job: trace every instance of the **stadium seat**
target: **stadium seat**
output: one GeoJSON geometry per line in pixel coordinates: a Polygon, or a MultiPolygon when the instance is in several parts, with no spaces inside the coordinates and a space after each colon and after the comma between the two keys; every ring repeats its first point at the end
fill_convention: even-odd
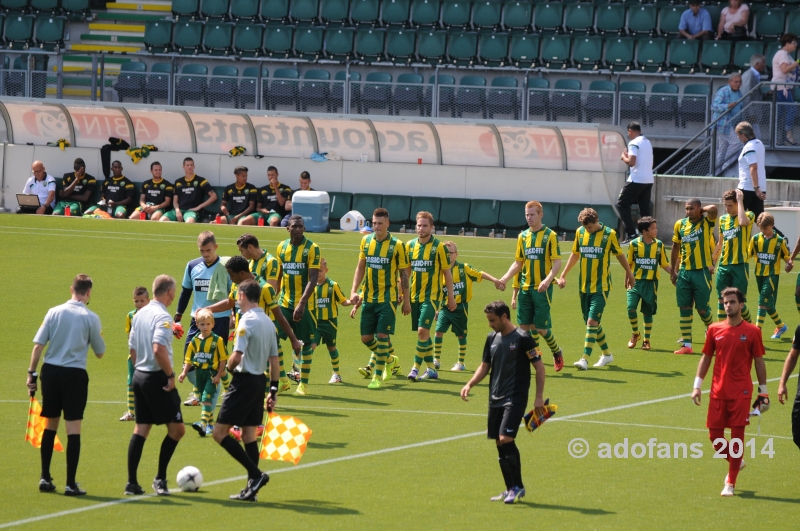
{"type": "Polygon", "coordinates": [[[502,2],[497,1],[477,0],[474,3],[472,18],[472,24],[476,29],[487,30],[495,30],[500,27],[502,19],[502,2]]]}
{"type": "Polygon", "coordinates": [[[512,33],[509,48],[509,58],[512,65],[518,68],[533,68],[538,64],[540,47],[540,36],[536,35],[512,33]]]}
{"type": "Polygon", "coordinates": [[[468,0],[444,0],[442,4],[441,15],[441,24],[446,28],[460,29],[465,30],[470,24],[472,2],[468,0]]]}
{"type": "Polygon", "coordinates": [[[360,96],[361,104],[360,114],[369,114],[369,109],[383,109],[390,110],[392,82],[392,75],[385,72],[371,72],[366,76],[360,96]]]}
{"type": "Polygon", "coordinates": [[[734,45],[733,65],[736,70],[740,72],[743,72],[750,68],[750,59],[753,54],[764,54],[765,46],[763,42],[753,41],[739,41],[734,45]]]}
{"type": "Polygon", "coordinates": [[[558,230],[567,232],[567,241],[573,240],[575,230],[579,228],[580,224],[578,220],[579,213],[587,206],[583,204],[561,203],[560,205],[558,219],[558,230]]]}
{"type": "Polygon", "coordinates": [[[437,230],[442,230],[446,234],[457,234],[459,230],[465,228],[469,220],[470,200],[462,198],[442,198],[441,203],[439,219],[437,226],[437,230]]]}
{"type": "Polygon", "coordinates": [[[275,69],[269,89],[268,98],[268,105],[270,109],[277,110],[278,106],[294,106],[295,110],[299,112],[299,101],[298,97],[299,85],[298,81],[300,77],[299,73],[296,69],[286,68],[275,69]]]}
{"type": "MultiPolygon", "coordinates": [[[[286,23],[290,18],[290,0],[261,0],[260,14],[260,18],[267,23],[286,23]]],[[[231,12],[233,13],[233,4],[239,1],[248,1],[246,0],[232,0],[231,12]]]]}
{"type": "Polygon", "coordinates": [[[114,88],[117,92],[119,102],[123,103],[126,98],[137,103],[147,103],[145,91],[146,81],[146,65],[141,62],[130,61],[120,65],[120,71],[114,88]]]}
{"type": "Polygon", "coordinates": [[[509,35],[506,33],[500,33],[485,31],[480,34],[478,53],[478,63],[483,65],[492,67],[505,66],[509,51],[509,35]]]}
{"type": "Polygon", "coordinates": [[[314,107],[325,106],[328,110],[330,107],[330,72],[323,70],[307,70],[303,76],[303,81],[300,86],[299,93],[300,104],[302,112],[307,112],[309,106],[314,107]]]}
{"type": "Polygon", "coordinates": [[[498,223],[502,228],[510,230],[522,230],[527,228],[527,224],[525,216],[524,216],[526,201],[505,200],[501,202],[498,219],[498,223]]]}
{"type": "Polygon", "coordinates": [[[184,107],[186,100],[203,100],[203,106],[208,106],[207,93],[207,82],[208,68],[202,64],[185,64],[181,70],[181,74],[177,77],[177,81],[175,91],[175,104],[184,107]]]}
{"type": "Polygon", "coordinates": [[[263,38],[264,29],[263,25],[244,23],[246,24],[237,24],[234,29],[233,40],[233,47],[236,53],[240,56],[253,57],[257,57],[263,53],[261,49],[263,38]]]}
{"type": "Polygon", "coordinates": [[[290,10],[289,15],[291,20],[295,22],[310,23],[315,23],[318,21],[319,9],[319,0],[292,0],[290,4],[290,10]]]}
{"type": "Polygon", "coordinates": [[[411,6],[410,22],[413,27],[424,27],[431,28],[438,25],[440,18],[441,0],[413,0],[411,6]]]}
{"type": "Polygon", "coordinates": [[[414,30],[389,28],[386,34],[386,57],[394,63],[411,63],[415,58],[415,54],[417,35],[414,30]]]}
{"type": "Polygon", "coordinates": [[[528,80],[528,106],[529,104],[528,113],[531,116],[543,115],[545,121],[549,121],[549,103],[550,85],[548,80],[544,78],[532,78],[528,80]]]}
{"type": "Polygon", "coordinates": [[[61,5],[63,12],[72,20],[84,20],[91,15],[90,4],[89,0],[62,0],[61,5]]]}
{"type": "Polygon", "coordinates": [[[156,99],[161,99],[166,100],[168,97],[168,92],[170,84],[170,77],[172,70],[170,63],[156,63],[151,66],[151,73],[147,79],[146,93],[147,103],[153,104],[156,99]]]}
{"type": "MultiPolygon", "coordinates": [[[[382,195],[378,194],[360,193],[355,193],[352,197],[352,204],[351,209],[360,213],[367,219],[371,221],[372,215],[375,209],[381,207],[382,195]]],[[[390,220],[392,215],[390,211],[390,220]]]]}
{"type": "Polygon", "coordinates": [[[516,78],[506,77],[495,77],[491,82],[486,101],[488,116],[489,119],[493,119],[495,114],[508,114],[512,115],[514,120],[520,119],[521,101],[521,91],[518,90],[518,82],[516,78]]]}
{"type": "Polygon", "coordinates": [[[14,14],[9,14],[5,19],[3,36],[5,41],[10,49],[15,50],[27,49],[33,45],[33,32],[35,19],[32,15],[14,14]]]}
{"type": "Polygon", "coordinates": [[[634,120],[645,124],[646,95],[646,84],[636,81],[626,81],[619,84],[619,112],[621,121],[634,120]]]}
{"type": "Polygon", "coordinates": [[[600,35],[623,35],[625,31],[625,7],[621,4],[609,4],[605,3],[597,7],[596,14],[595,28],[600,35]]]}
{"type": "Polygon", "coordinates": [[[353,47],[356,28],[330,28],[325,31],[325,40],[324,49],[326,58],[339,61],[349,61],[353,55],[353,47]]]}
{"type": "Polygon", "coordinates": [[[203,34],[203,47],[206,52],[212,55],[223,55],[228,56],[232,51],[234,24],[230,23],[218,23],[210,22],[206,24],[203,34]]]}
{"type": "MultiPolygon", "coordinates": [[[[455,78],[450,75],[439,74],[438,79],[438,107],[440,116],[444,116],[445,112],[449,113],[450,117],[455,117],[455,78]]],[[[426,111],[425,116],[432,116],[432,112],[431,105],[433,101],[433,90],[435,85],[436,75],[430,76],[423,100],[426,107],[426,111]]]]}
{"type": "Polygon", "coordinates": [[[605,41],[604,66],[613,72],[625,71],[629,71],[633,65],[634,61],[635,39],[628,37],[607,37],[605,41]]]}
{"type": "Polygon", "coordinates": [[[647,113],[650,126],[652,126],[656,120],[667,121],[674,121],[676,128],[679,124],[678,109],[678,94],[679,90],[678,86],[670,83],[656,83],[651,88],[651,93],[647,108],[647,113]]]}
{"type": "Polygon", "coordinates": [[[417,54],[421,62],[432,64],[440,64],[443,62],[446,50],[446,46],[447,32],[443,31],[426,30],[420,31],[417,37],[417,54]]]}
{"type": "Polygon", "coordinates": [[[469,224],[473,229],[476,236],[489,234],[496,226],[498,221],[501,201],[489,199],[472,199],[470,206],[469,224]]]}
{"type": "Polygon", "coordinates": [[[486,107],[486,79],[481,76],[463,76],[460,81],[458,89],[455,96],[455,107],[456,117],[461,118],[464,113],[475,114],[481,114],[482,118],[486,119],[487,110],[486,107]]]}
{"type": "Polygon", "coordinates": [[[357,31],[355,42],[355,56],[359,61],[370,62],[379,61],[382,59],[387,31],[383,30],[370,29],[362,28],[357,31]]]}
{"type": "Polygon", "coordinates": [[[49,14],[41,14],[36,17],[35,28],[35,43],[41,49],[49,51],[57,51],[64,48],[64,35],[66,18],[62,17],[55,17],[49,14]]]}
{"type": "Polygon", "coordinates": [[[23,56],[16,57],[13,62],[13,70],[8,71],[8,55],[4,63],[4,70],[2,78],[4,85],[4,95],[11,96],[25,96],[26,76],[27,65],[23,65],[23,56]]]}
{"type": "Polygon", "coordinates": [[[228,19],[229,5],[229,0],[200,0],[200,16],[207,21],[223,21],[228,19]]]}
{"type": "Polygon", "coordinates": [[[800,34],[800,10],[796,9],[789,11],[788,21],[787,22],[786,33],[791,33],[795,35],[800,34]]]}
{"type": "Polygon", "coordinates": [[[786,14],[783,10],[776,8],[772,8],[766,10],[758,11],[755,16],[755,31],[758,38],[763,39],[767,38],[776,39],[783,35],[786,23],[786,14]]]}
{"type": "Polygon", "coordinates": [[[294,48],[296,56],[303,59],[312,60],[317,60],[322,56],[323,48],[324,28],[318,27],[301,27],[295,31],[294,48]]]}
{"type": "MultiPolygon", "coordinates": [[[[334,75],[334,81],[331,86],[330,97],[330,104],[331,112],[336,112],[340,107],[344,113],[344,82],[348,73],[344,70],[341,70],[334,75]]],[[[351,84],[351,105],[354,109],[358,109],[360,105],[360,91],[358,83],[361,82],[361,73],[350,71],[350,81],[357,84],[351,84]]]]}
{"type": "Polygon", "coordinates": [[[666,40],[662,39],[645,39],[637,41],[636,63],[641,70],[645,72],[661,72],[665,66],[666,58],[666,40]]]}
{"type": "MultiPolygon", "coordinates": [[[[680,35],[679,30],[679,26],[681,17],[686,8],[685,6],[666,6],[659,9],[659,21],[658,30],[661,35],[671,37],[676,37],[680,35]]],[[[713,25],[713,29],[716,30],[717,25],[713,25]]]]}
{"type": "Polygon", "coordinates": [[[705,124],[707,119],[707,113],[710,102],[710,87],[705,84],[692,84],[684,87],[683,92],[683,97],[680,104],[680,126],[685,128],[687,122],[697,122],[705,124]]]}
{"type": "Polygon", "coordinates": [[[459,32],[450,32],[447,44],[447,57],[449,62],[455,65],[464,66],[472,66],[477,59],[478,47],[478,37],[477,33],[471,32],[459,32]]]}
{"type": "MultiPolygon", "coordinates": [[[[771,59],[777,52],[781,47],[779,40],[769,40],[765,45],[765,50],[764,54],[766,58],[767,68],[771,70],[771,59]]],[[[796,59],[796,53],[795,56],[796,59]]]]}
{"type": "Polygon", "coordinates": [[[587,3],[579,3],[575,4],[568,4],[566,7],[564,22],[564,26],[569,33],[574,34],[584,34],[591,33],[594,25],[594,6],[587,3]]]}
{"type": "Polygon", "coordinates": [[[351,0],[349,17],[351,22],[356,25],[361,25],[375,27],[380,18],[380,0],[351,0]]]}
{"type": "Polygon", "coordinates": [[[559,3],[545,3],[536,5],[534,12],[534,26],[540,33],[558,33],[562,31],[563,9],[563,4],[559,3]]]}
{"type": "Polygon", "coordinates": [[[172,8],[173,17],[176,22],[182,19],[195,20],[199,14],[199,0],[172,0],[171,10],[172,8]]]}
{"type": "Polygon", "coordinates": [[[267,56],[273,58],[288,58],[292,56],[293,52],[293,45],[294,28],[287,26],[267,26],[264,30],[263,48],[267,56]]]}
{"type": "Polygon", "coordinates": [[[708,2],[703,6],[708,12],[711,18],[713,31],[716,32],[721,15],[721,11],[727,4],[714,5],[713,3],[708,2]]]}
{"type": "Polygon", "coordinates": [[[613,119],[614,104],[614,100],[616,96],[616,84],[611,81],[601,81],[597,80],[591,82],[589,88],[586,101],[583,107],[584,111],[584,121],[588,123],[597,122],[603,123],[604,119],[607,124],[609,119],[613,119]]]}
{"type": "Polygon", "coordinates": [[[412,198],[409,217],[415,219],[417,213],[424,211],[431,213],[434,219],[434,224],[439,226],[439,218],[441,202],[442,202],[441,198],[433,197],[416,196],[412,198]]]}
{"type": "Polygon", "coordinates": [[[179,22],[174,25],[173,38],[173,45],[176,51],[180,54],[198,54],[202,44],[202,35],[204,23],[197,21],[188,21],[184,22],[179,22]]]}
{"type": "MultiPolygon", "coordinates": [[[[687,73],[691,74],[695,72],[698,66],[699,58],[700,41],[696,40],[680,39],[671,39],[669,45],[669,66],[675,73],[687,73]]],[[[728,59],[730,56],[730,49],[728,46],[728,59]]]]}
{"type": "Polygon", "coordinates": [[[220,65],[213,68],[211,77],[208,82],[207,95],[208,93],[208,106],[215,107],[217,102],[231,102],[236,109],[238,106],[238,68],[226,65],[220,65]]]}
{"type": "Polygon", "coordinates": [[[145,25],[144,42],[147,51],[153,53],[166,53],[170,51],[172,41],[173,25],[172,21],[166,20],[160,20],[156,21],[147,21],[145,25]]]}
{"type": "Polygon", "coordinates": [[[382,0],[381,7],[380,21],[383,26],[397,26],[406,27],[410,19],[410,10],[411,0],[382,0]]]}
{"type": "Polygon", "coordinates": [[[641,35],[654,36],[656,32],[657,10],[656,5],[646,4],[641,5],[628,7],[627,31],[632,35],[641,35]]]}
{"type": "Polygon", "coordinates": [[[349,8],[350,10],[349,0],[320,0],[320,17],[325,25],[336,24],[340,25],[348,23],[349,18],[349,8]]]}
{"type": "Polygon", "coordinates": [[[572,38],[568,35],[550,35],[544,37],[541,44],[541,64],[548,69],[565,69],[569,66],[572,38]]]}
{"type": "MultiPolygon", "coordinates": [[[[231,0],[229,13],[231,20],[237,22],[241,21],[246,22],[257,22],[259,19],[259,0],[231,0]]],[[[264,0],[264,3],[268,6],[273,4],[272,0],[264,0]]],[[[288,10],[288,0],[284,0],[285,3],[288,10]]],[[[276,5],[281,5],[280,1],[274,3],[276,5]]]]}
{"type": "MultiPolygon", "coordinates": [[[[251,104],[255,107],[258,82],[258,67],[248,67],[244,69],[237,93],[238,97],[238,103],[237,107],[244,109],[247,105],[251,104]]],[[[261,101],[261,105],[262,109],[266,107],[265,103],[268,95],[269,72],[267,68],[262,68],[261,75],[262,80],[261,101]]]]}
{"type": "Polygon", "coordinates": [[[351,210],[351,206],[353,194],[348,192],[335,192],[327,191],[330,198],[330,206],[329,221],[334,222],[339,221],[343,215],[351,210]]]}
{"type": "Polygon", "coordinates": [[[718,40],[703,41],[701,67],[706,74],[717,75],[724,75],[729,71],[732,46],[732,41],[718,40]]]}
{"type": "Polygon", "coordinates": [[[30,0],[29,4],[31,11],[35,14],[47,14],[53,16],[60,14],[59,4],[59,0],[30,0]]]}
{"type": "Polygon", "coordinates": [[[425,115],[425,107],[423,103],[423,90],[424,80],[423,76],[418,74],[405,73],[398,76],[392,99],[392,107],[389,113],[396,116],[400,115],[400,111],[407,110],[418,111],[421,117],[425,115]]]}
{"type": "Polygon", "coordinates": [[[572,57],[572,62],[574,66],[580,70],[599,70],[602,65],[602,57],[603,39],[599,36],[582,36],[574,38],[572,57]]]}
{"type": "Polygon", "coordinates": [[[411,209],[412,197],[403,195],[383,195],[381,205],[384,208],[389,212],[390,218],[390,230],[395,231],[403,225],[411,225],[411,209]]]}
{"type": "Polygon", "coordinates": [[[533,3],[526,1],[517,1],[513,2],[504,3],[503,12],[503,26],[508,30],[515,30],[528,31],[532,28],[533,10],[533,3]]]}
{"type": "Polygon", "coordinates": [[[551,121],[558,121],[567,117],[573,117],[577,120],[564,120],[567,121],[580,121],[581,117],[581,82],[577,80],[563,79],[558,79],[555,84],[551,99],[550,105],[551,121]]]}

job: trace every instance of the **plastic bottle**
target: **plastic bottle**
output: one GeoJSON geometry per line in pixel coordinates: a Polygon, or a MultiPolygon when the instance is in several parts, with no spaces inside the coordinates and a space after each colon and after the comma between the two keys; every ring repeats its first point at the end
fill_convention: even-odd
{"type": "Polygon", "coordinates": [[[69,205],[67,205],[65,209],[64,215],[67,217],[70,217],[71,215],[71,209],[69,205]]]}
{"type": "Polygon", "coordinates": [[[221,215],[218,213],[217,212],[215,219],[215,224],[221,224],[221,215]]]}
{"type": "Polygon", "coordinates": [[[142,220],[146,220],[147,218],[147,217],[146,213],[142,210],[141,209],[139,219],[142,220]]]}
{"type": "Polygon", "coordinates": [[[258,222],[258,226],[259,226],[263,227],[265,222],[264,218],[263,217],[259,217],[258,222]]]}

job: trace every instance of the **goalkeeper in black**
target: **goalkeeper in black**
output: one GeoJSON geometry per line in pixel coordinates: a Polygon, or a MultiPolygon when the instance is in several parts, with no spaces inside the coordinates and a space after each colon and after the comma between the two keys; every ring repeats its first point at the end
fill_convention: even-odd
{"type": "Polygon", "coordinates": [[[496,301],[487,305],[484,310],[492,331],[487,338],[484,348],[482,363],[471,379],[461,390],[461,398],[466,401],[472,388],[490,374],[490,386],[488,424],[488,438],[496,440],[499,463],[507,489],[498,496],[493,497],[491,501],[503,501],[508,504],[516,503],[526,494],[521,475],[521,458],[515,439],[527,407],[531,378],[531,364],[536,371],[536,395],[534,405],[537,415],[543,414],[544,403],[543,396],[545,377],[545,369],[534,340],[527,332],[516,327],[510,320],[510,308],[502,301],[496,301]]]}

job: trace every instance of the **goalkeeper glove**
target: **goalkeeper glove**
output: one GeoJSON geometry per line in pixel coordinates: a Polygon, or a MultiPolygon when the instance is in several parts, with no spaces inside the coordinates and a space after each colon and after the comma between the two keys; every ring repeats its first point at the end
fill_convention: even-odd
{"type": "Polygon", "coordinates": [[[769,395],[765,393],[760,393],[754,402],[752,408],[758,410],[763,413],[769,410],[770,404],[769,395]]]}
{"type": "Polygon", "coordinates": [[[528,412],[523,418],[526,429],[531,433],[535,430],[556,413],[557,409],[557,405],[549,405],[549,398],[545,400],[543,409],[544,413],[538,414],[535,408],[528,412]]]}
{"type": "Polygon", "coordinates": [[[178,339],[181,339],[184,334],[184,330],[181,324],[179,323],[174,323],[172,327],[172,332],[174,336],[178,339]]]}

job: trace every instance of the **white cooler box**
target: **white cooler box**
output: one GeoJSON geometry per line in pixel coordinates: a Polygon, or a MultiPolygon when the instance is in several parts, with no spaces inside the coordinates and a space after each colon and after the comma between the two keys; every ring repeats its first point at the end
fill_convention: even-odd
{"type": "Polygon", "coordinates": [[[292,196],[292,215],[301,215],[305,223],[305,230],[309,232],[325,232],[329,231],[330,198],[326,191],[295,191],[292,196]]]}

